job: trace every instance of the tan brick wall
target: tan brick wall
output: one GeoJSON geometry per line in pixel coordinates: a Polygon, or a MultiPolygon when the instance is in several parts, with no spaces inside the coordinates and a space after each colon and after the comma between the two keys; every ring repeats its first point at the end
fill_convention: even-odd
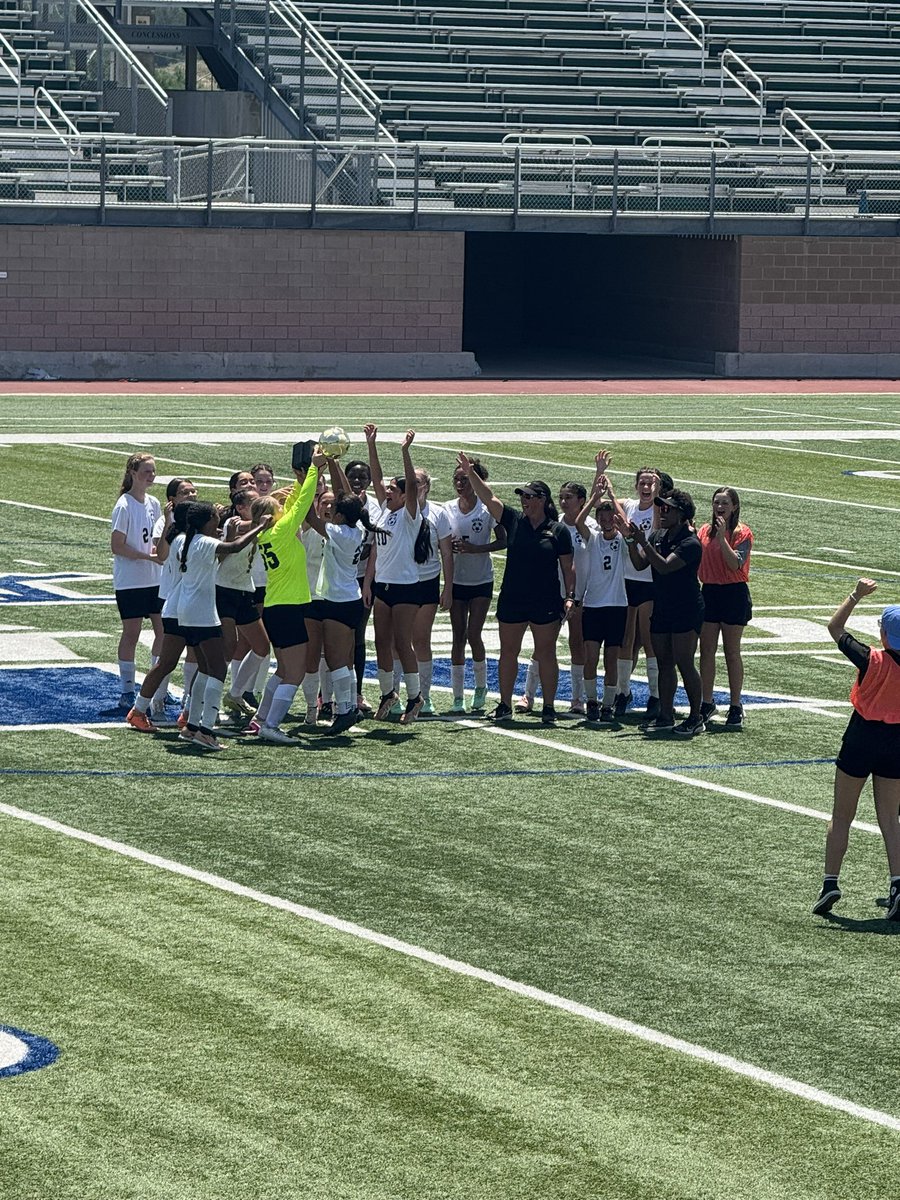
{"type": "Polygon", "coordinates": [[[285,353],[455,352],[461,349],[464,241],[462,234],[361,232],[140,229],[0,226],[0,268],[9,274],[0,284],[0,351],[228,352],[285,353]]]}
{"type": "Polygon", "coordinates": [[[900,352],[900,239],[877,237],[822,238],[776,238],[745,236],[741,240],[740,350],[745,353],[880,354],[900,352]]]}

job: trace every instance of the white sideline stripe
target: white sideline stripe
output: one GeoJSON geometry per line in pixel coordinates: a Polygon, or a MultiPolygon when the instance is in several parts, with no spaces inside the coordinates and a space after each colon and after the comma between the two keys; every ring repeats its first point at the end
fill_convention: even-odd
{"type": "Polygon", "coordinates": [[[80,725],[65,726],[66,731],[86,739],[93,740],[110,740],[109,736],[98,733],[91,727],[80,725]]]}
{"type": "Polygon", "coordinates": [[[842,453],[807,449],[794,446],[788,447],[776,445],[768,445],[731,439],[717,439],[720,443],[764,450],[785,450],[792,453],[802,453],[817,456],[823,456],[860,462],[865,462],[883,465],[900,465],[900,460],[892,460],[858,455],[840,454],[842,453]]]}
{"type": "MultiPolygon", "coordinates": [[[[198,468],[205,470],[211,470],[221,474],[221,482],[227,483],[228,479],[232,473],[233,468],[176,459],[154,454],[154,460],[161,463],[198,468]]],[[[73,448],[77,448],[92,452],[120,455],[121,451],[117,449],[81,443],[69,443],[73,448]]],[[[205,442],[198,436],[193,444],[218,448],[220,443],[205,442]]],[[[275,475],[276,481],[280,480],[287,481],[292,477],[281,475],[275,475]]],[[[161,480],[157,479],[155,484],[160,484],[161,480]]],[[[204,482],[203,480],[191,481],[194,482],[204,482]]],[[[178,438],[179,443],[184,438],[178,438]]]]}
{"type": "Polygon", "coordinates": [[[61,515],[66,515],[72,517],[76,517],[106,524],[110,524],[110,518],[94,516],[79,512],[73,512],[65,510],[13,500],[0,499],[0,504],[7,505],[13,507],[46,512],[61,515]]]}
{"type": "MultiPolygon", "coordinates": [[[[753,551],[756,557],[763,556],[786,560],[792,562],[838,567],[851,572],[880,574],[895,577],[900,577],[900,571],[893,571],[879,568],[858,566],[847,563],[800,556],[791,553],[779,552],[753,551]]],[[[885,512],[895,512],[900,510],[896,509],[884,509],[885,512]]]]}
{"type": "Polygon", "coordinates": [[[473,979],[518,996],[581,1018],[630,1037],[678,1053],[788,1094],[900,1133],[900,1118],[876,1109],[861,1105],[834,1094],[730,1056],[538,988],[426,949],[357,924],[156,855],[150,854],[135,847],[68,826],[46,817],[5,804],[0,804],[2,814],[211,887],[231,895],[250,900],[466,978],[473,979]]]}
{"type": "MultiPolygon", "coordinates": [[[[680,774],[649,765],[623,759],[580,747],[561,743],[493,725],[463,719],[458,724],[542,747],[601,762],[695,788],[720,794],[828,822],[831,814],[791,803],[727,787],[704,779],[680,774]]],[[[879,826],[854,820],[853,827],[869,833],[880,834],[879,826]]],[[[822,715],[833,715],[823,710],[822,715]]]]}
{"type": "MultiPolygon", "coordinates": [[[[844,424],[852,424],[860,418],[852,418],[840,417],[829,414],[825,416],[790,410],[782,410],[756,406],[754,407],[747,406],[745,411],[759,414],[801,417],[805,417],[817,420],[823,419],[844,424]]],[[[879,423],[862,419],[862,425],[874,425],[879,423]]],[[[858,437],[857,433],[848,431],[846,437],[858,437]]],[[[889,423],[889,427],[893,430],[900,428],[894,423],[889,423]]]]}

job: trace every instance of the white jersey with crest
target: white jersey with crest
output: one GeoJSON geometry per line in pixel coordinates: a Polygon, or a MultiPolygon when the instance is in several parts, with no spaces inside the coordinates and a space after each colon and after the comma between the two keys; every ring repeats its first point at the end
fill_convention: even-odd
{"type": "Polygon", "coordinates": [[[424,563],[416,563],[419,580],[424,581],[430,580],[439,575],[441,568],[441,561],[439,547],[439,541],[444,538],[450,536],[450,526],[446,511],[443,505],[427,501],[421,511],[422,518],[430,524],[431,543],[429,556],[424,563]]]}
{"type": "MultiPolygon", "coordinates": [[[[643,529],[648,539],[653,527],[655,506],[651,504],[648,508],[641,510],[637,499],[627,499],[621,502],[630,522],[643,529]]],[[[625,573],[625,579],[651,582],[652,577],[649,569],[639,570],[632,565],[629,555],[626,562],[625,573]]]]}
{"type": "Polygon", "coordinates": [[[590,560],[590,572],[587,589],[583,598],[583,606],[592,608],[609,607],[627,607],[627,598],[625,584],[625,567],[628,560],[628,548],[621,534],[617,532],[608,541],[599,526],[592,532],[586,549],[590,560]]]}
{"type": "MultiPolygon", "coordinates": [[[[160,503],[155,497],[147,495],[143,501],[139,501],[129,493],[123,493],[117,500],[112,512],[111,531],[124,533],[126,545],[135,550],[149,554],[152,549],[153,532],[161,515],[160,503]]],[[[160,577],[160,567],[154,562],[147,560],[128,559],[120,555],[113,555],[113,581],[115,591],[158,586],[160,577]]]]}
{"type": "Polygon", "coordinates": [[[328,522],[325,526],[328,536],[324,549],[322,599],[337,603],[344,603],[360,600],[361,591],[357,573],[365,531],[362,527],[328,522]]]}
{"type": "Polygon", "coordinates": [[[414,546],[422,517],[418,509],[411,517],[405,504],[393,512],[382,506],[374,522],[376,553],[375,580],[380,583],[400,585],[410,585],[419,582],[418,564],[414,560],[414,546]]]}
{"type": "MultiPolygon", "coordinates": [[[[565,525],[571,535],[573,547],[573,566],[575,574],[575,587],[576,599],[582,600],[589,582],[591,564],[586,545],[580,535],[575,524],[570,525],[562,519],[561,523],[565,525]]],[[[592,531],[599,528],[596,520],[589,515],[585,522],[592,531]]],[[[559,575],[561,593],[565,598],[566,592],[564,579],[560,568],[559,575]]]]}
{"type": "MultiPolygon", "coordinates": [[[[248,546],[234,554],[224,556],[218,563],[216,582],[218,586],[245,592],[253,592],[256,586],[253,582],[252,573],[253,560],[258,556],[255,539],[248,546]]],[[[223,529],[223,538],[227,540],[228,527],[231,523],[240,524],[240,517],[230,518],[223,529]]]]}
{"type": "MultiPolygon", "coordinates": [[[[459,499],[455,499],[445,505],[452,538],[476,545],[487,545],[492,540],[496,522],[481,500],[477,499],[474,507],[469,513],[462,510],[459,499]]],[[[453,582],[465,586],[479,585],[493,581],[493,564],[490,552],[472,555],[460,554],[454,556],[453,582]]]]}

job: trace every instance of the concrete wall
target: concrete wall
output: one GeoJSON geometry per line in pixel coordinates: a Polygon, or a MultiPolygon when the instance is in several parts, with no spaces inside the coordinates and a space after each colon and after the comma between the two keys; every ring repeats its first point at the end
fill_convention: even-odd
{"type": "Polygon", "coordinates": [[[136,229],[52,226],[0,226],[0,232],[0,312],[0,375],[16,378],[33,365],[54,374],[80,378],[139,377],[429,377],[476,374],[475,358],[462,352],[463,234],[369,232],[136,229]]]}

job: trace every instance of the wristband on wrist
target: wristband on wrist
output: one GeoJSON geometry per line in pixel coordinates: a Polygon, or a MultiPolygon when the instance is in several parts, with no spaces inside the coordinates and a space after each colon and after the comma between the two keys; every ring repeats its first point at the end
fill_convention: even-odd
{"type": "Polygon", "coordinates": [[[849,599],[856,603],[857,603],[862,599],[853,591],[849,594],[848,599],[849,599]]]}

